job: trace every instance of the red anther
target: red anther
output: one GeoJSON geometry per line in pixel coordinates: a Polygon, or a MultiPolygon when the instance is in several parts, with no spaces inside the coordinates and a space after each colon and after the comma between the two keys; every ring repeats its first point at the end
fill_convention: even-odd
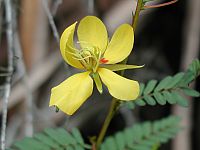
{"type": "Polygon", "coordinates": [[[109,61],[104,58],[103,58],[99,60],[101,61],[100,62],[103,64],[107,63],[109,61]]]}

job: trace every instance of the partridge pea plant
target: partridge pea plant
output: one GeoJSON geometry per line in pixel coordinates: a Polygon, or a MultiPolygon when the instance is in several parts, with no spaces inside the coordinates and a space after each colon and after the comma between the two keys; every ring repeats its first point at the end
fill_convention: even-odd
{"type": "Polygon", "coordinates": [[[140,106],[148,105],[155,106],[153,105],[177,104],[184,107],[188,106],[187,100],[182,96],[185,95],[195,97],[199,97],[200,93],[194,90],[189,86],[200,74],[200,60],[194,60],[185,72],[178,73],[173,76],[168,76],[160,81],[155,80],[151,80],[145,84],[129,79],[123,77],[124,69],[131,69],[140,68],[144,66],[130,65],[125,64],[133,48],[134,38],[134,32],[137,26],[139,15],[141,11],[145,9],[161,7],[175,3],[178,0],[173,0],[169,2],[148,7],[147,3],[153,0],[138,0],[136,9],[133,20],[132,25],[127,24],[123,24],[118,27],[109,42],[108,34],[105,26],[100,19],[94,16],[87,16],[82,19],[79,24],[76,22],[65,29],[60,39],[60,52],[65,62],[71,66],[80,70],[81,72],[70,77],[51,90],[50,106],[55,106],[68,115],[73,115],[91,95],[93,91],[93,84],[95,84],[98,91],[103,95],[103,90],[102,85],[104,84],[113,98],[111,104],[109,111],[106,117],[100,132],[95,138],[91,138],[91,143],[85,143],[78,129],[74,129],[69,132],[61,128],[55,129],[46,128],[42,133],[34,135],[33,138],[26,138],[14,144],[11,148],[13,150],[24,150],[28,149],[33,150],[82,150],[86,149],[95,150],[158,150],[161,144],[167,142],[177,134],[181,128],[179,124],[180,117],[171,116],[161,120],[153,122],[146,122],[141,124],[137,124],[118,132],[111,136],[104,138],[107,130],[112,118],[120,107],[128,106],[127,109],[133,109],[140,106]],[[74,34],[77,25],[78,42],[74,42],[74,34]],[[75,47],[75,43],[79,44],[79,49],[75,47]]]}

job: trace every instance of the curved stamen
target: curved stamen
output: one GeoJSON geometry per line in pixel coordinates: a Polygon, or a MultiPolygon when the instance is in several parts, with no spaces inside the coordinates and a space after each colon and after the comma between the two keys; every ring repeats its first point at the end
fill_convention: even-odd
{"type": "Polygon", "coordinates": [[[68,51],[66,52],[76,57],[78,57],[80,56],[76,53],[70,52],[68,51]]]}
{"type": "Polygon", "coordinates": [[[79,52],[79,50],[69,45],[66,46],[67,49],[67,46],[72,49],[76,52],[79,52]]]}
{"type": "Polygon", "coordinates": [[[100,49],[96,46],[95,46],[90,43],[83,41],[79,41],[76,43],[85,44],[84,47],[83,47],[79,50],[69,45],[65,46],[67,47],[68,46],[73,50],[75,50],[71,52],[69,51],[65,51],[73,56],[72,57],[72,58],[77,60],[86,68],[84,69],[91,70],[94,72],[96,72],[100,63],[102,62],[100,62],[102,55],[102,53],[100,49]]]}
{"type": "Polygon", "coordinates": [[[88,58],[92,58],[92,56],[86,56],[88,57],[78,58],[73,58],[79,60],[84,60],[88,58]]]}

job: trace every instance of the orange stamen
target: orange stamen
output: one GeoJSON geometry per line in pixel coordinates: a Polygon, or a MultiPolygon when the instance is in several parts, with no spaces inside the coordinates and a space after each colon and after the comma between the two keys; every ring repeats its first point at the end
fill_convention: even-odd
{"type": "Polygon", "coordinates": [[[103,64],[107,63],[109,61],[104,58],[103,58],[99,60],[101,61],[100,62],[103,64]]]}
{"type": "Polygon", "coordinates": [[[142,7],[145,9],[152,8],[157,8],[169,5],[176,3],[178,0],[172,0],[172,1],[161,4],[149,6],[144,5],[146,6],[142,7]]]}

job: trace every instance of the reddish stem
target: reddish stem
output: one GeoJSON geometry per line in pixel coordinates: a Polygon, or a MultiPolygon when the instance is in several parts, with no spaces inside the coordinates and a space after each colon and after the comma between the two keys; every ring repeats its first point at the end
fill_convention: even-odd
{"type": "Polygon", "coordinates": [[[162,7],[173,4],[179,1],[177,0],[172,0],[172,1],[161,4],[149,6],[144,5],[146,6],[142,7],[145,9],[152,8],[157,8],[162,7]]]}

